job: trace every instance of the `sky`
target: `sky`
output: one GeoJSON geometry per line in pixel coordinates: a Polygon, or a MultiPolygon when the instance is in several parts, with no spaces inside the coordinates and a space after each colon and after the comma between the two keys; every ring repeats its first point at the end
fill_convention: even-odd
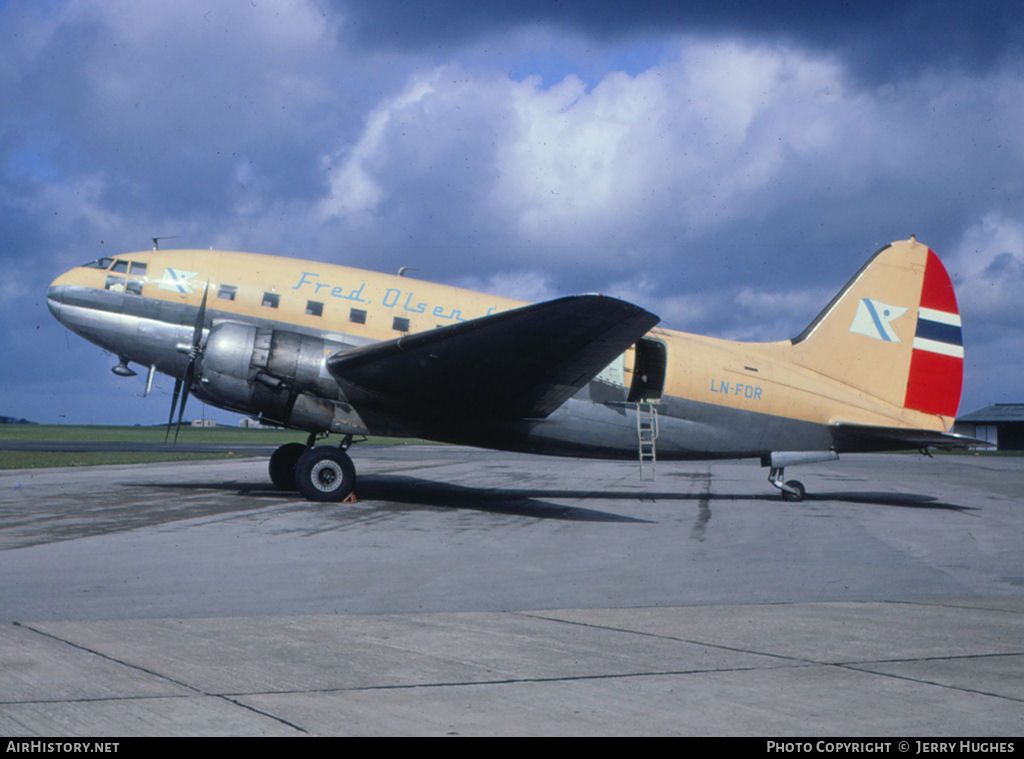
{"type": "MultiPolygon", "coordinates": [[[[109,372],[117,360],[64,329],[45,308],[46,285],[66,269],[101,256],[148,249],[154,236],[174,236],[163,247],[219,248],[285,255],[384,271],[411,266],[417,277],[534,301],[576,292],[602,292],[635,302],[659,315],[669,328],[741,340],[781,340],[797,335],[879,246],[914,234],[942,257],[956,285],[964,327],[966,369],[961,414],[998,402],[1023,402],[1024,295],[1024,6],[1018,2],[892,1],[884,2],[579,2],[248,0],[0,0],[0,414],[46,423],[156,424],[167,419],[173,380],[159,377],[151,397],[141,398],[145,377],[123,379],[109,372]]],[[[191,403],[189,411],[232,423],[237,417],[191,403]]]]}

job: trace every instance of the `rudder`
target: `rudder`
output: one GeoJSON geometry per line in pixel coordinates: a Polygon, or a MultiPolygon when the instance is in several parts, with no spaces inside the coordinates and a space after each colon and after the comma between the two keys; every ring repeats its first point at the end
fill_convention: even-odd
{"type": "Polygon", "coordinates": [[[929,413],[952,417],[956,415],[961,395],[964,355],[961,320],[953,286],[945,267],[933,251],[928,250],[928,254],[916,324],[904,406],[929,413]]]}

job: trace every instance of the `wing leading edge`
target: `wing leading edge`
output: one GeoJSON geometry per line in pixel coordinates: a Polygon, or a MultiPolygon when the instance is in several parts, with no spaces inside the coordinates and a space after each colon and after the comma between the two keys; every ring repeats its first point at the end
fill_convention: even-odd
{"type": "Polygon", "coordinates": [[[547,417],[659,321],[658,317],[630,303],[601,295],[584,295],[561,298],[334,354],[327,361],[328,369],[350,399],[430,418],[448,414],[487,416],[510,419],[547,417]]]}

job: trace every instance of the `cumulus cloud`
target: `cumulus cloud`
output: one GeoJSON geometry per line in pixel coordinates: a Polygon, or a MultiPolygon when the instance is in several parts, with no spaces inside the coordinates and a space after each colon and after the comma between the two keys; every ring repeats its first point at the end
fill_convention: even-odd
{"type": "Polygon", "coordinates": [[[545,90],[537,80],[528,80],[513,90],[515,123],[499,153],[500,180],[494,191],[513,218],[518,235],[566,243],[581,240],[592,252],[602,251],[608,260],[620,260],[624,247],[640,241],[663,262],[682,241],[691,241],[733,222],[750,209],[750,201],[786,174],[786,158],[820,154],[840,140],[850,120],[843,114],[842,74],[834,64],[792,52],[731,44],[724,45],[684,42],[673,59],[633,76],[614,71],[590,89],[573,76],[545,90]],[[812,107],[818,117],[803,118],[812,107]]]}
{"type": "Polygon", "coordinates": [[[331,169],[330,190],[318,207],[322,219],[336,219],[355,228],[376,224],[378,233],[395,229],[397,220],[457,233],[460,227],[501,240],[495,251],[550,265],[607,268],[664,263],[674,257],[681,242],[693,241],[741,217],[743,198],[756,196],[785,172],[785,151],[805,155],[830,149],[850,122],[839,113],[831,122],[800,120],[800,102],[809,103],[824,89],[842,87],[835,65],[770,51],[693,44],[669,65],[653,67],[635,76],[613,71],[590,89],[574,75],[546,88],[538,77],[522,80],[447,67],[413,78],[401,93],[384,101],[366,119],[360,138],[323,159],[331,169]]]}
{"type": "Polygon", "coordinates": [[[520,270],[516,271],[499,272],[487,277],[470,276],[456,280],[451,284],[468,289],[520,300],[526,302],[539,302],[552,299],[567,294],[557,290],[548,274],[542,271],[530,270],[520,270]]]}
{"type": "MultiPolygon", "coordinates": [[[[354,146],[344,148],[321,159],[321,163],[330,173],[328,195],[317,205],[317,214],[320,219],[342,218],[357,226],[362,226],[375,215],[385,196],[381,181],[374,175],[386,173],[388,160],[393,161],[400,152],[396,143],[410,136],[409,132],[413,130],[412,141],[418,141],[418,133],[429,126],[423,123],[417,124],[414,109],[436,91],[431,79],[417,77],[396,97],[386,99],[369,114],[362,133],[354,146]],[[335,171],[331,164],[339,164],[335,171]]],[[[406,162],[410,157],[407,153],[392,169],[400,172],[417,171],[416,163],[423,157],[415,156],[412,165],[406,162]]],[[[432,150],[434,145],[423,145],[424,150],[432,150]]]]}
{"type": "Polygon", "coordinates": [[[963,239],[954,251],[949,263],[961,311],[967,317],[1013,327],[1019,330],[1024,321],[1024,225],[1019,219],[1010,219],[999,213],[990,213],[965,231],[963,239]]]}
{"type": "Polygon", "coordinates": [[[675,39],[661,63],[633,75],[612,71],[590,86],[572,74],[550,85],[535,77],[518,80],[495,72],[446,66],[412,76],[401,91],[383,100],[364,120],[359,138],[325,155],[330,188],[317,206],[319,223],[335,223],[340,234],[386,241],[406,258],[416,252],[458,275],[489,266],[505,270],[512,259],[525,268],[545,267],[564,286],[601,287],[643,269],[661,270],[660,284],[678,290],[711,281],[719,285],[761,269],[771,285],[836,287],[880,244],[917,232],[937,244],[957,232],[947,210],[969,213],[977,206],[982,182],[1010,180],[1024,141],[1004,125],[1021,121],[1012,76],[926,78],[865,89],[853,82],[834,58],[789,48],[675,39]],[[990,153],[993,142],[1014,159],[1004,164],[990,153]]]}

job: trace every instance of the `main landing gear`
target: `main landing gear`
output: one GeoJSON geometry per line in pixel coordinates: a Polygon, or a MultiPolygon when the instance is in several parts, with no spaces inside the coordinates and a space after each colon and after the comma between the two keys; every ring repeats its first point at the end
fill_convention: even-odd
{"type": "Polygon", "coordinates": [[[355,467],[346,451],[352,442],[352,436],[347,434],[339,446],[315,445],[316,435],[311,434],[306,445],[299,443],[289,443],[278,448],[270,458],[269,471],[272,482],[281,490],[290,491],[298,490],[307,500],[325,502],[340,502],[349,497],[354,490],[356,479],[355,467]]]}
{"type": "Polygon", "coordinates": [[[784,482],[784,467],[771,467],[769,474],[769,480],[772,485],[780,490],[783,499],[789,501],[802,501],[805,496],[806,492],[804,485],[799,480],[791,480],[784,482]]]}

